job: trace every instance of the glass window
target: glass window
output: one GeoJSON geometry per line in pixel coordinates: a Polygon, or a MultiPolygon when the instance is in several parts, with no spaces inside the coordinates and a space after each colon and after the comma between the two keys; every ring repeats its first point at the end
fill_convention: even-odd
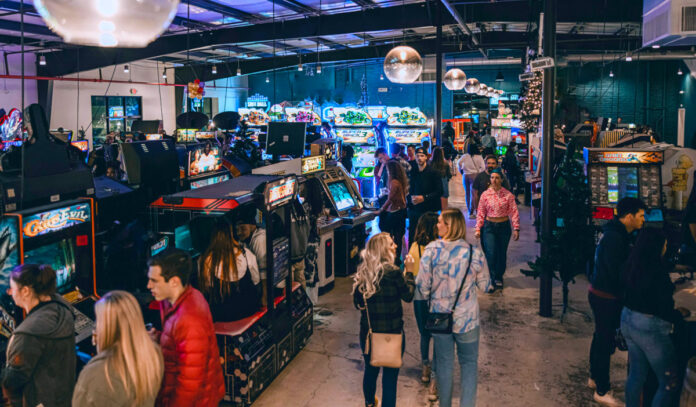
{"type": "Polygon", "coordinates": [[[141,97],[125,97],[125,112],[127,117],[141,117],[141,97]]]}

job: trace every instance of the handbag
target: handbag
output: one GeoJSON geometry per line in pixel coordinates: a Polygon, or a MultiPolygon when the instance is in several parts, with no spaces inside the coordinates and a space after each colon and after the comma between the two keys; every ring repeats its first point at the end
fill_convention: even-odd
{"type": "Polygon", "coordinates": [[[373,333],[371,326],[369,312],[367,302],[367,298],[363,295],[368,324],[368,333],[366,343],[365,354],[370,355],[370,365],[374,367],[401,368],[402,364],[402,345],[403,337],[402,333],[397,334],[379,333],[373,333]]]}
{"type": "Polygon", "coordinates": [[[615,333],[614,342],[615,347],[619,350],[622,351],[626,351],[628,350],[628,346],[626,341],[625,338],[622,333],[621,328],[618,328],[615,333]]]}
{"type": "MultiPolygon", "coordinates": [[[[470,270],[473,255],[471,243],[469,246],[469,250],[470,256],[467,268],[453,305],[450,312],[442,313],[429,312],[425,322],[425,329],[432,334],[451,334],[453,329],[453,313],[470,270]]],[[[428,309],[430,309],[430,299],[428,305],[428,309]]]]}

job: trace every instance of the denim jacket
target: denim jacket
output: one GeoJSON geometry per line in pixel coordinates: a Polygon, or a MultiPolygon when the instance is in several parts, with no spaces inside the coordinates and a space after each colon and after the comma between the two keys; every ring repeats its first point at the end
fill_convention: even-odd
{"type": "Polygon", "coordinates": [[[453,333],[464,333],[472,330],[479,326],[479,307],[477,299],[476,287],[487,292],[491,284],[490,277],[484,253],[479,247],[471,246],[464,239],[455,241],[436,240],[427,245],[420,262],[420,268],[416,281],[417,287],[425,300],[430,299],[430,312],[446,313],[451,311],[471,258],[471,266],[454,313],[453,333]]]}

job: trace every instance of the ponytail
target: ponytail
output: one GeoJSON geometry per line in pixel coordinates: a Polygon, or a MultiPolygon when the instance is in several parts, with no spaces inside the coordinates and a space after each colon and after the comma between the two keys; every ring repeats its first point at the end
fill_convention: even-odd
{"type": "Polygon", "coordinates": [[[37,296],[52,295],[56,292],[56,273],[51,266],[44,264],[25,264],[14,267],[9,277],[16,283],[21,286],[25,286],[29,287],[35,292],[37,296]]]}

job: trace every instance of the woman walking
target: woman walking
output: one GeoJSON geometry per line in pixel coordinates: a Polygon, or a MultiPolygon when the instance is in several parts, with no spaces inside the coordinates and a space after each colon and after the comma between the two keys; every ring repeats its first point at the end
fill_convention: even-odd
{"type": "Polygon", "coordinates": [[[16,305],[22,308],[26,313],[26,318],[15,330],[9,342],[6,354],[6,364],[2,377],[3,392],[10,406],[39,406],[70,407],[75,381],[76,359],[74,325],[74,318],[70,307],[61,296],[56,295],[56,272],[48,265],[26,264],[15,267],[10,274],[10,293],[16,305]]]}
{"type": "Polygon", "coordinates": [[[162,353],[158,346],[147,333],[140,308],[135,298],[125,291],[113,291],[104,295],[95,305],[96,327],[94,338],[98,352],[83,369],[79,377],[72,400],[72,407],[101,407],[105,406],[122,407],[153,407],[161,384],[164,369],[162,353]]]}
{"type": "MultiPolygon", "coordinates": [[[[411,272],[414,276],[418,275],[421,256],[429,243],[438,239],[438,228],[437,230],[438,216],[436,212],[426,212],[420,218],[417,225],[415,235],[415,241],[411,246],[405,262],[405,267],[406,271],[411,272]]],[[[429,349],[430,348],[431,336],[430,332],[425,329],[425,323],[428,313],[428,302],[416,287],[413,304],[416,321],[420,335],[420,346],[422,369],[421,380],[424,384],[430,382],[430,394],[436,399],[436,389],[435,380],[431,380],[431,361],[429,349]]]]}
{"type": "Polygon", "coordinates": [[[453,176],[450,164],[445,159],[444,151],[442,147],[434,148],[430,164],[434,171],[440,175],[442,182],[442,188],[443,194],[441,198],[441,207],[443,211],[448,208],[449,187],[449,181],[453,176]]]}
{"type": "Polygon", "coordinates": [[[503,178],[502,169],[496,168],[490,174],[491,184],[489,188],[483,192],[479,201],[475,237],[481,240],[481,244],[486,256],[487,262],[494,285],[490,290],[503,289],[503,278],[506,268],[507,251],[511,235],[513,240],[517,241],[519,237],[520,222],[518,209],[514,197],[511,192],[502,187],[503,178]]]}
{"type": "Polygon", "coordinates": [[[476,210],[473,188],[474,181],[478,175],[486,170],[486,166],[478,148],[477,148],[475,144],[469,144],[468,149],[466,154],[462,155],[458,162],[458,166],[459,170],[462,175],[465,192],[465,196],[469,214],[469,218],[473,218],[476,210]]]}
{"type": "Polygon", "coordinates": [[[387,162],[388,179],[388,197],[386,201],[379,211],[382,221],[380,227],[381,231],[389,233],[397,246],[395,260],[397,266],[402,265],[401,256],[406,225],[405,221],[407,216],[406,209],[406,197],[408,189],[408,179],[405,171],[402,165],[396,160],[391,160],[387,162]]]}
{"type": "MultiPolygon", "coordinates": [[[[407,272],[403,275],[399,268],[394,265],[396,245],[388,233],[380,233],[369,239],[365,248],[361,253],[361,262],[354,277],[353,294],[354,305],[361,311],[360,332],[360,343],[365,362],[365,369],[363,381],[363,390],[366,407],[373,407],[377,405],[375,396],[377,379],[381,368],[370,365],[371,356],[370,351],[365,353],[368,330],[368,311],[370,316],[369,325],[374,333],[380,333],[403,334],[403,311],[401,301],[411,302],[413,298],[415,287],[413,274],[407,272]]],[[[384,367],[382,375],[382,407],[396,407],[396,394],[399,369],[384,367]]],[[[402,337],[402,355],[405,345],[405,337],[402,337]]]]}
{"type": "Polygon", "coordinates": [[[674,324],[682,321],[683,316],[688,315],[688,310],[675,310],[673,296],[675,288],[668,273],[673,269],[666,264],[664,257],[666,250],[666,237],[660,230],[650,228],[641,231],[627,262],[624,277],[626,290],[624,306],[621,317],[621,330],[628,346],[629,362],[629,372],[625,390],[627,407],[641,407],[641,393],[647,377],[651,370],[656,374],[658,382],[657,390],[652,401],[651,407],[672,406],[677,399],[680,386],[680,376],[675,348],[670,336],[674,324]]]}
{"type": "Polygon", "coordinates": [[[476,396],[479,338],[479,309],[476,288],[486,291],[490,284],[490,277],[482,251],[466,242],[466,225],[464,217],[458,209],[449,209],[442,212],[437,222],[438,234],[442,239],[431,242],[426,248],[421,259],[417,282],[418,291],[430,302],[429,312],[444,313],[452,312],[453,326],[451,334],[433,334],[436,376],[439,389],[440,407],[451,407],[455,343],[461,371],[461,388],[460,407],[475,407],[476,396]]]}

